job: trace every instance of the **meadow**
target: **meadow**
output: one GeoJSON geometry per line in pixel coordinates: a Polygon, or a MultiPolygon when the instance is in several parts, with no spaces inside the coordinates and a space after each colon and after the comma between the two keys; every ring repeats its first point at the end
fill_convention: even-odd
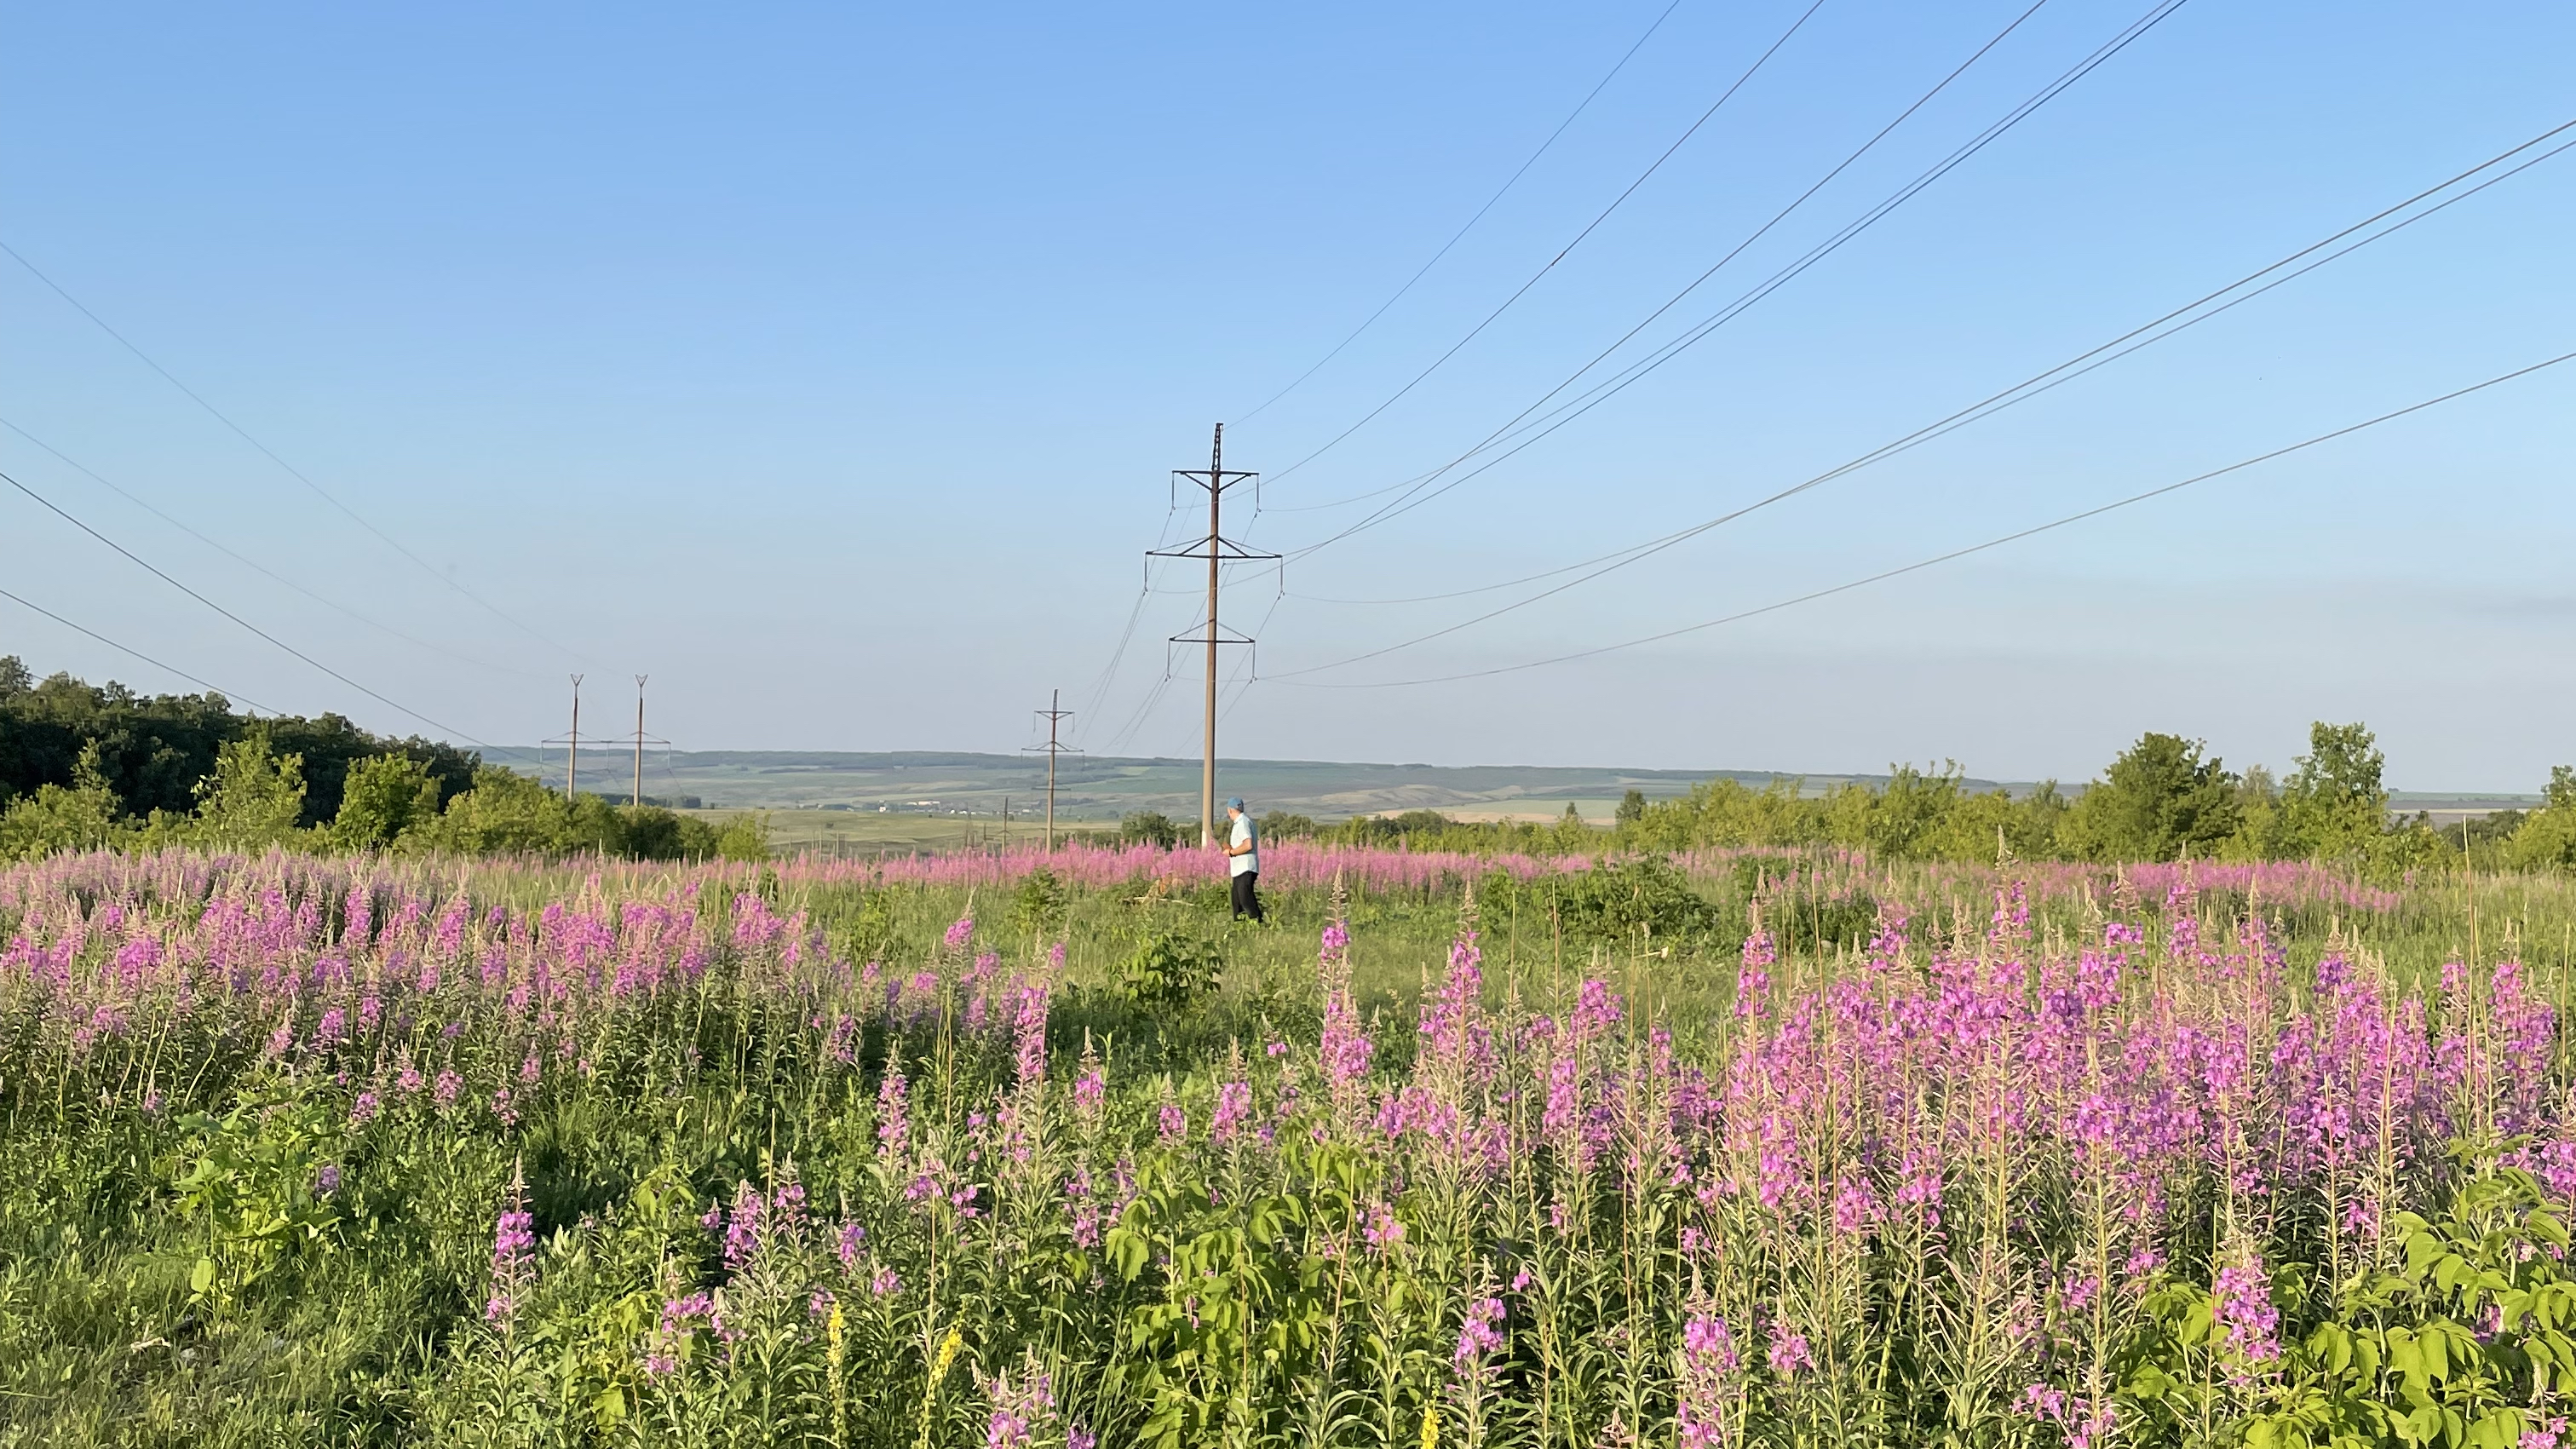
{"type": "Polygon", "coordinates": [[[52,855],[0,875],[0,1444],[1663,1445],[2552,1444],[2576,1389],[2576,1282],[2564,1261],[2576,1152],[2564,1014],[2576,886],[2557,873],[2354,878],[2318,864],[1878,864],[1838,850],[1483,856],[1284,841],[1269,848],[1270,926],[1226,921],[1219,859],[1155,845],[766,864],[149,852],[52,855]]]}

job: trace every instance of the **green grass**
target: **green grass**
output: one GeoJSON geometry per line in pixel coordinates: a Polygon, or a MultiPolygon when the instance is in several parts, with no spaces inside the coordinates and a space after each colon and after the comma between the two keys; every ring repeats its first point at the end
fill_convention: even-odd
{"type": "MultiPolygon", "coordinates": [[[[685,1016],[592,1045],[604,1076],[556,1095],[513,1136],[448,1130],[424,1113],[349,1147],[352,1188],[334,1224],[224,1304],[190,1291],[209,1228],[180,1210],[176,1190],[196,1151],[175,1118],[186,1105],[221,1112],[237,1087],[257,1080],[251,1035],[203,1043],[235,1076],[151,1116],[133,1111],[130,1080],[55,1081],[38,1076],[61,1029],[10,1005],[0,1023],[0,1446],[446,1443],[480,1399],[478,1297],[486,1277],[497,1188],[519,1163],[538,1187],[539,1223],[566,1234],[549,1252],[544,1302],[531,1310],[558,1361],[626,1362],[654,1304],[655,1256],[728,1183],[769,1174],[794,1150],[864,1161],[868,1150],[866,1084],[764,1069],[760,1055],[805,1024],[753,996],[710,988],[685,1016]],[[682,1052],[729,1054],[722,1070],[667,1071],[682,1052]]],[[[1322,891],[1273,892],[1268,927],[1229,922],[1221,884],[1165,895],[1139,888],[1004,892],[818,885],[744,866],[729,888],[772,891],[779,912],[806,911],[840,951],[902,971],[937,956],[940,932],[968,913],[1009,967],[1065,942],[1068,965],[1049,1030],[1059,1065],[1091,1046],[1112,1060],[1126,1091],[1120,1111],[1149,1112],[1165,1079],[1202,1092],[1226,1062],[1278,1038],[1312,1042],[1318,1014],[1314,948],[1332,906],[1322,891]],[[1212,998],[1181,1012],[1140,1011],[1116,986],[1123,962],[1163,931],[1212,941],[1224,962],[1212,998]]],[[[1718,924],[1702,933],[1583,934],[1516,894],[1482,906],[1487,999],[1560,1004],[1586,975],[1612,980],[1637,1018],[1669,1023],[1689,1048],[1727,1035],[1745,895],[1736,879],[1698,882],[1718,924]]],[[[2267,912],[2298,976],[2339,942],[2411,976],[2516,949],[2563,1008],[2576,929],[2576,889],[2558,877],[2419,880],[2387,914],[2280,901],[2267,912]]],[[[1388,1071],[1411,1057],[1415,1010],[1459,923],[1459,894],[1442,889],[1367,895],[1349,902],[1356,989],[1388,1071]]],[[[1846,885],[1915,905],[1916,939],[1978,937],[1992,904],[1955,871],[1911,869],[1854,876],[1846,885]]],[[[477,902],[528,910],[585,893],[593,865],[467,865],[462,875],[477,902]]],[[[1826,981],[1850,962],[1847,947],[1790,952],[1774,973],[1791,987],[1826,981]]],[[[2039,930],[2073,942],[2093,930],[2091,905],[2071,896],[2040,903],[2039,930]]],[[[1794,943],[1796,913],[1823,909],[1808,896],[1780,902],[1772,921],[1794,943]]],[[[344,1088],[309,1082],[341,1114],[344,1088]]],[[[245,1129],[268,1141],[273,1114],[245,1129]]],[[[932,1056],[918,1070],[966,1070],[932,1056]]],[[[2214,900],[2216,930],[2236,903],[2214,900]]]]}

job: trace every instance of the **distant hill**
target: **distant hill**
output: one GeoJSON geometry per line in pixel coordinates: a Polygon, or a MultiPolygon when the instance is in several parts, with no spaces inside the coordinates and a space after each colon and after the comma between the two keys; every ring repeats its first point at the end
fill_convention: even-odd
{"type": "MultiPolygon", "coordinates": [[[[1775,780],[1798,780],[1812,794],[1849,780],[1883,785],[1886,774],[1794,776],[1772,771],[1515,766],[1482,766],[1220,759],[1219,791],[1244,796],[1256,812],[1289,811],[1325,821],[1423,808],[1466,818],[1555,818],[1571,802],[1585,818],[1605,822],[1630,788],[1652,800],[1680,796],[1701,781],[1730,777],[1758,789],[1775,780]]],[[[1013,818],[1027,819],[1038,807],[1045,776],[1043,756],[967,752],[671,751],[646,755],[645,794],[706,809],[835,810],[951,816],[998,816],[1007,799],[1013,818]]],[[[1097,823],[1142,810],[1196,819],[1200,763],[1194,759],[1066,755],[1059,768],[1057,810],[1062,821],[1097,823]]],[[[2429,808],[2438,819],[2537,805],[2538,796],[2398,792],[2391,805],[2400,814],[2429,808]]],[[[631,753],[584,748],[579,765],[583,786],[618,799],[631,788],[631,753]]],[[[2027,791],[2031,784],[1968,778],[1967,789],[2027,791]]],[[[545,755],[544,779],[560,785],[564,759],[559,749],[545,755]]]]}
{"type": "MultiPolygon", "coordinates": [[[[1042,756],[959,752],[674,751],[646,755],[645,793],[670,801],[696,800],[705,808],[826,809],[980,815],[997,814],[1007,796],[1014,817],[1026,817],[1044,788],[1042,756]]],[[[1784,776],[1774,772],[1404,764],[1220,759],[1219,790],[1244,796],[1258,814],[1280,809],[1326,820],[1419,808],[1479,818],[1553,818],[1572,802],[1586,818],[1606,819],[1630,788],[1654,799],[1679,796],[1701,781],[1728,776],[1758,788],[1784,776]]],[[[1102,821],[1140,810],[1196,819],[1200,763],[1194,759],[1067,756],[1058,768],[1058,817],[1071,821],[1102,821]]],[[[629,785],[632,755],[584,748],[579,769],[584,786],[617,796],[629,785]]],[[[1809,791],[1852,779],[1883,783],[1885,776],[1803,776],[1809,791]]],[[[562,754],[549,756],[548,780],[561,783],[562,754]]],[[[1997,789],[1995,782],[1971,780],[1972,789],[1997,789]]]]}

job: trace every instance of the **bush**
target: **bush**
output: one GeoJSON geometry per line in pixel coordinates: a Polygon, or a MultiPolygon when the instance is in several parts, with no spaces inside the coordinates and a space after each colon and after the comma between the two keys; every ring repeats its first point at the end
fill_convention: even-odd
{"type": "Polygon", "coordinates": [[[708,823],[651,804],[619,810],[623,853],[634,858],[652,860],[701,860],[718,853],[720,833],[708,823]]]}
{"type": "Polygon", "coordinates": [[[424,763],[404,755],[390,754],[371,757],[351,764],[346,775],[339,810],[328,831],[333,844],[342,849],[361,850],[387,848],[406,833],[434,822],[439,812],[438,786],[424,763]]]}
{"type": "Polygon", "coordinates": [[[1122,816],[1117,835],[1118,843],[1130,845],[1152,845],[1164,848],[1175,848],[1182,842],[1182,827],[1160,812],[1134,812],[1122,816]]]}
{"type": "Polygon", "coordinates": [[[31,795],[13,801],[0,816],[0,859],[36,859],[61,851],[95,849],[116,839],[122,828],[119,800],[99,769],[99,747],[94,742],[84,747],[75,768],[73,787],[40,784],[31,795]]]}
{"type": "Polygon", "coordinates": [[[1879,901],[1867,892],[1846,889],[1841,892],[1801,890],[1764,902],[1764,924],[1784,951],[1811,953],[1821,949],[1864,947],[1876,933],[1880,911],[1879,901]]]}
{"type": "Polygon", "coordinates": [[[1696,891],[1666,856],[1644,855],[1625,860],[1605,861],[1591,870],[1541,876],[1525,883],[1500,870],[1489,875],[1479,890],[1489,909],[1515,909],[1531,919],[1554,918],[1569,939],[1632,946],[1645,940],[1703,943],[1723,929],[1724,913],[1696,891]]]}
{"type": "Polygon", "coordinates": [[[714,854],[725,861],[760,862],[771,859],[768,815],[761,813],[736,816],[715,833],[712,844],[714,854]]]}
{"type": "Polygon", "coordinates": [[[1025,930],[1038,937],[1061,931],[1069,901],[1069,893],[1063,883],[1052,871],[1041,865],[1031,870],[1020,882],[1014,893],[1013,919],[1025,930]]]}
{"type": "Polygon", "coordinates": [[[1280,811],[1272,811],[1260,817],[1258,822],[1259,834],[1264,841],[1314,837],[1322,831],[1317,821],[1307,815],[1280,811]]]}
{"type": "Polygon", "coordinates": [[[1187,932],[1166,930],[1149,937],[1121,967],[1121,985],[1129,1000],[1139,1006],[1169,1010],[1185,1010],[1213,987],[1222,961],[1216,945],[1187,932]]]}

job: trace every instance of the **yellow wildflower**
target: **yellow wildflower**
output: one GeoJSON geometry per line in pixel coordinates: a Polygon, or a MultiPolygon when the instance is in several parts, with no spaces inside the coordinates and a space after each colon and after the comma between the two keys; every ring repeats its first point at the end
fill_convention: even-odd
{"type": "Polygon", "coordinates": [[[1422,1449],[1437,1449],[1439,1438],[1439,1423],[1435,1406],[1426,1406],[1422,1422],[1421,1439],[1422,1449]]]}

